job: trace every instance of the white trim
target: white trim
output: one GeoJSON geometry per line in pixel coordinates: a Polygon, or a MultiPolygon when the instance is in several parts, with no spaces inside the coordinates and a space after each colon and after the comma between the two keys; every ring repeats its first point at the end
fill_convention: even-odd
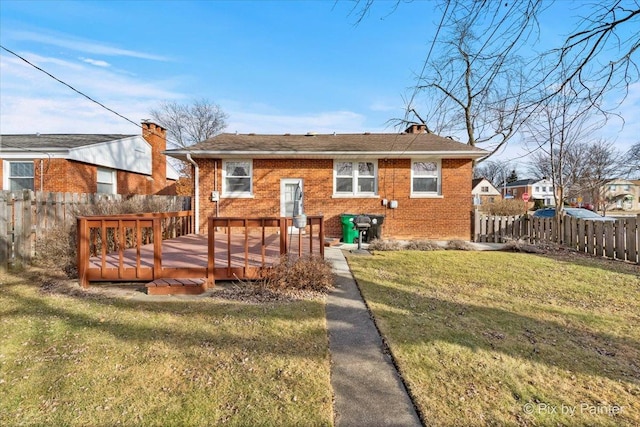
{"type": "Polygon", "coordinates": [[[304,193],[304,180],[301,178],[280,178],[280,216],[282,217],[286,216],[286,212],[285,201],[283,198],[285,190],[285,186],[288,184],[299,184],[303,193],[304,193]]]}
{"type": "MultiPolygon", "coordinates": [[[[410,198],[442,198],[442,163],[440,158],[434,158],[425,157],[423,158],[412,158],[410,165],[410,198]],[[417,162],[427,162],[436,163],[437,169],[437,173],[435,177],[437,181],[437,188],[435,192],[422,192],[414,191],[413,184],[414,178],[414,174],[413,165],[417,162]]],[[[423,178],[430,178],[430,176],[423,176],[423,178]]]]}
{"type": "Polygon", "coordinates": [[[425,194],[419,193],[415,193],[417,194],[413,194],[408,198],[413,199],[443,199],[444,197],[443,195],[439,194],[434,194],[436,193],[431,194],[423,193],[425,194]]]}
{"type": "Polygon", "coordinates": [[[285,158],[326,159],[375,160],[385,158],[408,158],[424,156],[430,156],[430,158],[445,158],[450,159],[454,158],[475,159],[481,158],[486,156],[487,152],[467,151],[409,151],[405,152],[397,151],[287,151],[278,151],[272,150],[266,151],[216,151],[202,150],[182,151],[164,151],[163,153],[171,157],[182,158],[188,153],[197,158],[240,159],[245,159],[249,157],[256,159],[281,159],[285,158]]]}
{"type": "Polygon", "coordinates": [[[348,199],[346,198],[355,199],[380,199],[380,195],[376,194],[366,195],[368,194],[356,194],[338,193],[339,194],[334,194],[330,197],[336,199],[348,199]]]}
{"type": "MultiPolygon", "coordinates": [[[[109,193],[100,193],[102,194],[117,194],[117,171],[113,169],[97,166],[96,169],[96,192],[100,194],[97,188],[100,183],[98,176],[101,170],[108,173],[111,177],[111,180],[110,184],[112,185],[112,191],[109,193]]],[[[107,182],[101,182],[104,184],[107,182]]]]}
{"type": "Polygon", "coordinates": [[[226,185],[226,168],[227,160],[222,160],[222,188],[221,197],[226,198],[254,198],[253,189],[253,159],[234,159],[233,162],[247,162],[249,165],[249,174],[248,176],[250,184],[248,192],[239,192],[231,193],[227,192],[226,185]]]}
{"type": "MultiPolygon", "coordinates": [[[[371,198],[378,197],[378,159],[359,159],[355,160],[349,159],[333,159],[333,198],[371,198]],[[359,177],[358,168],[358,163],[372,163],[374,167],[373,176],[374,184],[374,188],[373,192],[358,192],[357,187],[359,177]],[[337,192],[337,179],[339,178],[337,172],[337,163],[352,163],[352,173],[351,177],[352,181],[352,192],[337,192]]],[[[362,178],[371,179],[369,175],[362,178]]],[[[342,178],[347,178],[346,176],[342,176],[342,178]]]]}
{"type": "Polygon", "coordinates": [[[35,163],[33,158],[13,158],[9,160],[2,159],[3,163],[2,175],[3,179],[2,185],[2,189],[9,191],[10,189],[10,163],[29,163],[33,165],[33,176],[30,178],[33,179],[33,186],[32,190],[35,191],[35,176],[36,168],[35,163]]]}

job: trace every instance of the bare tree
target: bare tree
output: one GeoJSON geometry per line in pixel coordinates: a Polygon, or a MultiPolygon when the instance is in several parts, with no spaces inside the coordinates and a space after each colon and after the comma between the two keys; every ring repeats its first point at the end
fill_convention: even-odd
{"type": "MultiPolygon", "coordinates": [[[[551,3],[534,0],[504,2],[487,0],[438,0],[434,7],[442,11],[436,34],[415,87],[414,93],[407,102],[406,122],[410,113],[416,109],[414,102],[417,93],[423,93],[429,96],[425,106],[421,106],[422,114],[430,124],[429,128],[439,133],[454,131],[465,133],[469,145],[485,144],[484,148],[494,151],[506,144],[536,109],[542,100],[528,95],[543,88],[542,102],[556,96],[564,98],[567,89],[590,102],[583,106],[606,114],[602,106],[603,96],[613,90],[627,91],[629,86],[640,79],[637,60],[640,43],[640,0],[606,0],[580,3],[574,10],[582,16],[560,45],[543,52],[536,52],[538,20],[551,3]],[[432,54],[444,58],[454,58],[437,63],[430,60],[432,54]],[[524,66],[518,54],[530,57],[524,66]],[[527,76],[523,76],[522,69],[531,71],[527,76]],[[439,44],[447,49],[434,49],[439,44]]],[[[354,10],[359,22],[368,15],[374,4],[374,0],[356,0],[354,10]]],[[[388,13],[393,13],[403,2],[397,0],[388,13]]]]}
{"type": "MultiPolygon", "coordinates": [[[[551,180],[554,188],[554,199],[557,210],[561,211],[566,198],[573,196],[579,191],[580,181],[588,169],[589,146],[586,142],[594,129],[601,125],[589,112],[589,101],[567,86],[557,95],[553,97],[544,97],[539,110],[527,126],[528,134],[528,143],[533,145],[530,170],[540,178],[545,177],[551,180]]],[[[560,215],[556,215],[559,221],[560,215]]]]}
{"type": "Polygon", "coordinates": [[[569,86],[597,106],[606,92],[612,89],[621,88],[626,92],[631,83],[638,81],[640,75],[637,62],[640,45],[640,2],[636,0],[606,0],[604,1],[583,3],[581,7],[582,15],[578,25],[566,39],[561,47],[551,50],[544,55],[551,65],[546,74],[546,81],[557,83],[556,94],[563,90],[565,86],[569,86]]]}
{"type": "Polygon", "coordinates": [[[626,152],[621,161],[625,173],[630,177],[635,177],[640,178],[640,141],[631,146],[631,148],[626,152]]]}
{"type": "Polygon", "coordinates": [[[614,178],[620,170],[621,162],[621,154],[612,144],[604,140],[598,140],[588,146],[588,155],[586,160],[587,166],[586,173],[581,178],[579,182],[584,193],[589,195],[595,206],[605,214],[608,206],[608,203],[604,196],[606,189],[605,185],[610,179],[614,178]]]}
{"type": "Polygon", "coordinates": [[[489,160],[478,164],[474,169],[474,178],[485,178],[491,182],[496,188],[502,188],[508,181],[507,179],[509,175],[511,167],[508,163],[489,160]]]}
{"type": "MultiPolygon", "coordinates": [[[[493,153],[504,146],[519,130],[531,113],[531,102],[527,102],[526,97],[530,78],[526,74],[527,66],[516,53],[519,48],[528,38],[531,32],[528,26],[523,23],[516,27],[507,25],[505,19],[507,15],[498,9],[488,23],[488,27],[474,30],[477,16],[476,3],[471,3],[472,10],[456,11],[452,16],[452,23],[444,26],[446,34],[439,43],[439,60],[432,61],[415,88],[430,100],[431,107],[426,116],[434,131],[441,134],[452,133],[464,136],[467,144],[484,148],[493,153]]],[[[508,10],[516,9],[521,11],[524,22],[535,15],[535,9],[540,7],[537,1],[518,2],[508,10]]]]}
{"type": "Polygon", "coordinates": [[[151,116],[161,125],[166,128],[169,136],[168,144],[181,148],[186,147],[205,140],[221,132],[226,126],[226,120],[229,116],[216,104],[211,102],[206,99],[199,99],[187,104],[180,104],[174,101],[171,102],[167,101],[163,102],[158,109],[154,109],[150,111],[151,116]]]}

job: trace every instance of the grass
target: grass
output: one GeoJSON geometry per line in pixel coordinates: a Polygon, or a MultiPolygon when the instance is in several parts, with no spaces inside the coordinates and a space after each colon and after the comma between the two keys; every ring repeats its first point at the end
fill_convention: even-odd
{"type": "Polygon", "coordinates": [[[32,280],[3,274],[0,279],[0,425],[141,425],[150,426],[185,425],[331,425],[333,420],[324,302],[320,300],[251,304],[204,298],[188,301],[173,297],[164,302],[151,302],[77,291],[69,294],[46,293],[32,280]]]}
{"type": "Polygon", "coordinates": [[[556,426],[561,425],[640,426],[640,267],[580,256],[556,259],[520,253],[443,251],[423,252],[377,252],[373,257],[348,257],[349,264],[423,419],[430,425],[522,425],[556,426]]]}

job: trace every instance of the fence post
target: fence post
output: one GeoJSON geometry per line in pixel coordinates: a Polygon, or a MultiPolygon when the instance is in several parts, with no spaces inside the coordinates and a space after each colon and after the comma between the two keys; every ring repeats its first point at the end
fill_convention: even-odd
{"type": "Polygon", "coordinates": [[[161,218],[155,217],[152,219],[153,229],[154,261],[153,276],[153,280],[155,280],[161,276],[162,271],[162,233],[161,218]]]}
{"type": "Polygon", "coordinates": [[[626,237],[627,257],[628,261],[636,263],[640,263],[640,259],[638,257],[638,238],[640,233],[638,232],[637,227],[640,222],[640,214],[636,218],[627,218],[625,222],[626,222],[626,237]]]}
{"type": "Polygon", "coordinates": [[[9,251],[8,224],[9,220],[8,215],[8,208],[7,199],[8,193],[0,190],[0,271],[7,271],[8,267],[9,251]]]}

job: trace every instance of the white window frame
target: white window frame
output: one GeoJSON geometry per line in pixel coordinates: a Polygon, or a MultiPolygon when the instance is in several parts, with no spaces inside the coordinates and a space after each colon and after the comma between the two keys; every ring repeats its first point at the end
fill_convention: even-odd
{"type": "Polygon", "coordinates": [[[438,158],[416,158],[411,160],[410,170],[411,169],[410,185],[410,198],[443,198],[442,191],[442,161],[438,158]],[[436,191],[414,191],[414,178],[432,178],[435,177],[437,181],[437,186],[436,191]],[[424,175],[414,176],[414,164],[419,162],[430,163],[436,163],[437,169],[436,173],[433,175],[424,175]]]}
{"type": "Polygon", "coordinates": [[[222,197],[233,198],[254,198],[253,189],[254,182],[253,171],[253,159],[231,159],[227,160],[222,160],[222,197]],[[240,163],[248,163],[249,167],[249,191],[247,192],[244,191],[240,192],[232,192],[228,191],[227,186],[227,171],[227,163],[240,163]]]}
{"type": "Polygon", "coordinates": [[[117,194],[117,179],[116,170],[108,168],[100,167],[96,167],[96,192],[100,194],[117,194]],[[111,192],[102,193],[98,190],[99,184],[109,184],[112,185],[111,192]],[[111,182],[102,181],[102,183],[99,179],[100,171],[104,172],[109,174],[111,178],[111,182]]]}
{"type": "MultiPolygon", "coordinates": [[[[356,160],[346,159],[334,159],[333,168],[333,198],[379,198],[378,191],[378,159],[360,159],[356,160]],[[374,192],[358,191],[358,179],[360,178],[358,164],[361,163],[372,163],[374,168],[373,174],[374,184],[374,192]],[[352,173],[351,177],[352,181],[352,192],[337,192],[338,164],[340,163],[352,163],[352,173]]],[[[369,176],[362,176],[365,178],[372,178],[369,176]]],[[[345,176],[339,176],[342,178],[346,178],[346,174],[345,176]]]]}
{"type": "Polygon", "coordinates": [[[11,163],[30,163],[33,167],[33,175],[31,178],[33,181],[33,188],[30,189],[35,192],[35,164],[33,159],[17,159],[13,160],[5,160],[3,163],[3,188],[6,190],[11,191],[11,178],[30,178],[28,177],[11,177],[11,163]]]}

